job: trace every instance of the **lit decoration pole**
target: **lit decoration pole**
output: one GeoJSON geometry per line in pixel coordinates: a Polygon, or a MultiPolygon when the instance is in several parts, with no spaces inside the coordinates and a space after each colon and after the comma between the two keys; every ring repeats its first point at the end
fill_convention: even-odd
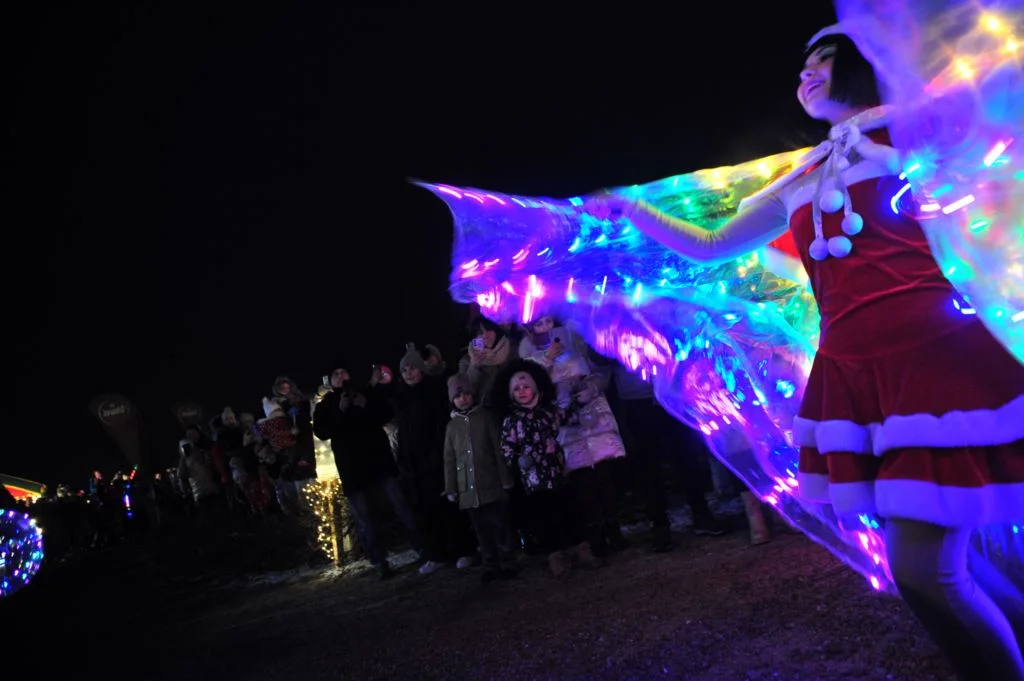
{"type": "MultiPolygon", "coordinates": [[[[818,341],[818,311],[790,248],[782,241],[726,264],[709,265],[690,262],[637,231],[628,219],[599,220],[579,211],[583,198],[557,199],[513,196],[485,190],[420,183],[452,208],[456,234],[449,292],[458,302],[478,304],[485,315],[497,321],[528,322],[542,315],[555,315],[572,323],[591,345],[653,382],[659,401],[675,416],[703,432],[715,454],[788,520],[863,575],[876,589],[894,593],[879,522],[874,517],[837,518],[829,504],[804,504],[796,493],[798,453],[791,430],[818,341]]],[[[915,55],[901,73],[920,77],[929,105],[907,98],[892,102],[902,124],[892,129],[895,146],[904,154],[903,186],[887,201],[894,213],[906,210],[901,197],[911,191],[937,261],[962,295],[950,301],[950,314],[978,315],[1006,347],[1024,362],[1024,152],[1024,100],[1019,33],[1024,16],[981,15],[972,28],[941,13],[965,8],[966,3],[918,3],[930,12],[920,27],[937,51],[915,55]]],[[[729,167],[700,171],[614,191],[646,201],[662,212],[714,231],[734,215],[741,200],[797,167],[807,149],[729,167]]],[[[1005,574],[1024,584],[1024,536],[1019,525],[983,527],[974,547],[1005,574]]],[[[903,42],[890,40],[881,46],[899,49],[903,42]]]]}
{"type": "Polygon", "coordinates": [[[342,555],[350,549],[350,542],[339,541],[338,525],[345,507],[341,499],[341,484],[330,443],[314,438],[316,461],[317,480],[306,487],[307,501],[316,518],[317,526],[317,544],[321,551],[336,565],[340,563],[342,555]]]}

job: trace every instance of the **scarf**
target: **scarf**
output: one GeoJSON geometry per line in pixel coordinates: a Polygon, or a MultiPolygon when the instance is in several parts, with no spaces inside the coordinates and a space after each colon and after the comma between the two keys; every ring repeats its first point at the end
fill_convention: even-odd
{"type": "Polygon", "coordinates": [[[508,360],[511,348],[509,340],[507,336],[503,336],[492,348],[473,349],[469,350],[478,358],[478,363],[483,366],[503,366],[508,360]]]}

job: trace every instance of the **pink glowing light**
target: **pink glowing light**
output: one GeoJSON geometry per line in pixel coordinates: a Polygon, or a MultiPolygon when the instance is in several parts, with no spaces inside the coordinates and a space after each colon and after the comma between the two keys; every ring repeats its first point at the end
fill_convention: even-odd
{"type": "Polygon", "coordinates": [[[477,303],[482,308],[492,310],[496,310],[499,306],[500,298],[496,290],[477,294],[477,303]]]}
{"type": "Polygon", "coordinates": [[[507,292],[512,295],[517,295],[515,290],[513,286],[510,282],[506,281],[501,284],[502,288],[507,292]]]}
{"type": "Polygon", "coordinates": [[[1006,150],[1013,140],[1012,139],[997,142],[984,158],[983,162],[986,167],[991,167],[1006,150]]]}
{"type": "Polygon", "coordinates": [[[544,290],[539,281],[536,275],[529,275],[528,282],[527,292],[524,298],[523,305],[522,320],[524,324],[530,323],[533,319],[535,308],[535,301],[544,297],[544,290]]]}
{"type": "Polygon", "coordinates": [[[463,198],[462,194],[453,189],[441,186],[436,186],[437,190],[441,192],[449,195],[455,197],[453,198],[461,199],[463,198]]]}
{"type": "Polygon", "coordinates": [[[788,481],[780,477],[776,476],[775,480],[777,484],[776,486],[776,490],[782,492],[791,492],[792,490],[790,486],[788,481]]]}
{"type": "Polygon", "coordinates": [[[527,293],[524,299],[523,305],[522,320],[523,324],[528,324],[532,319],[534,311],[534,301],[531,294],[527,293]]]}
{"type": "Polygon", "coordinates": [[[479,263],[476,259],[462,264],[461,268],[463,271],[461,276],[463,279],[475,277],[483,273],[483,271],[479,267],[479,263]]]}
{"type": "Polygon", "coordinates": [[[650,337],[623,331],[615,338],[616,353],[623,363],[635,371],[642,365],[646,368],[657,364],[667,364],[669,355],[669,345],[667,340],[656,332],[652,331],[650,337]]]}
{"type": "Polygon", "coordinates": [[[481,204],[485,202],[483,198],[475,194],[469,192],[465,192],[464,195],[466,197],[474,200],[481,204]]]}
{"type": "Polygon", "coordinates": [[[507,205],[505,201],[498,197],[491,194],[486,194],[485,197],[490,199],[496,202],[500,205],[505,206],[507,205]]]}
{"type": "Polygon", "coordinates": [[[972,194],[968,194],[960,199],[942,208],[942,212],[947,215],[956,211],[974,202],[975,198],[972,194]]]}
{"type": "Polygon", "coordinates": [[[522,262],[527,258],[529,254],[529,250],[526,248],[518,250],[513,256],[512,260],[514,264],[518,264],[522,262]]]}

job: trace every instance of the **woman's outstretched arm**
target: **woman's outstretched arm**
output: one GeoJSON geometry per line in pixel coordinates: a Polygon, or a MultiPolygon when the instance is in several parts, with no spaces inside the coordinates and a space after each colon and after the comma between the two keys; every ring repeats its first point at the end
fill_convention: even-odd
{"type": "Polygon", "coordinates": [[[642,201],[634,202],[620,196],[604,195],[592,198],[583,209],[599,218],[618,216],[628,217],[641,232],[687,259],[702,263],[715,264],[732,260],[763,246],[783,235],[788,229],[787,211],[780,197],[765,197],[753,205],[745,208],[723,226],[715,230],[707,229],[681,219],[665,214],[649,203],[642,201]]]}

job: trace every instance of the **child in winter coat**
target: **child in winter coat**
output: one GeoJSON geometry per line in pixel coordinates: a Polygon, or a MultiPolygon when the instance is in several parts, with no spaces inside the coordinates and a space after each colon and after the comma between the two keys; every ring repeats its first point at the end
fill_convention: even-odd
{"type": "Polygon", "coordinates": [[[526,514],[536,536],[540,537],[550,551],[548,558],[550,569],[557,578],[569,574],[572,554],[584,567],[598,567],[604,563],[594,556],[588,542],[572,546],[576,530],[571,493],[565,468],[565,455],[559,440],[559,432],[562,424],[571,420],[572,406],[568,412],[559,409],[555,404],[555,388],[545,368],[536,362],[519,359],[510,363],[500,376],[495,388],[495,404],[507,404],[501,430],[502,452],[507,465],[517,470],[527,498],[526,514]],[[505,391],[503,397],[496,392],[502,385],[505,391]]]}
{"type": "Polygon", "coordinates": [[[486,583],[498,578],[509,578],[515,575],[512,563],[512,538],[509,521],[507,490],[514,488],[514,480],[503,457],[496,419],[486,408],[477,405],[471,382],[465,374],[456,374],[447,381],[448,395],[453,408],[446,432],[444,453],[445,493],[451,502],[458,501],[460,509],[468,511],[476,533],[483,562],[482,582],[486,583]]]}
{"type": "Polygon", "coordinates": [[[295,515],[299,510],[299,499],[293,482],[289,480],[288,469],[294,458],[297,445],[296,430],[292,419],[286,415],[279,401],[263,398],[263,405],[266,418],[260,420],[257,424],[258,433],[264,445],[258,452],[259,460],[266,464],[267,470],[271,478],[281,510],[287,515],[295,515]]]}

